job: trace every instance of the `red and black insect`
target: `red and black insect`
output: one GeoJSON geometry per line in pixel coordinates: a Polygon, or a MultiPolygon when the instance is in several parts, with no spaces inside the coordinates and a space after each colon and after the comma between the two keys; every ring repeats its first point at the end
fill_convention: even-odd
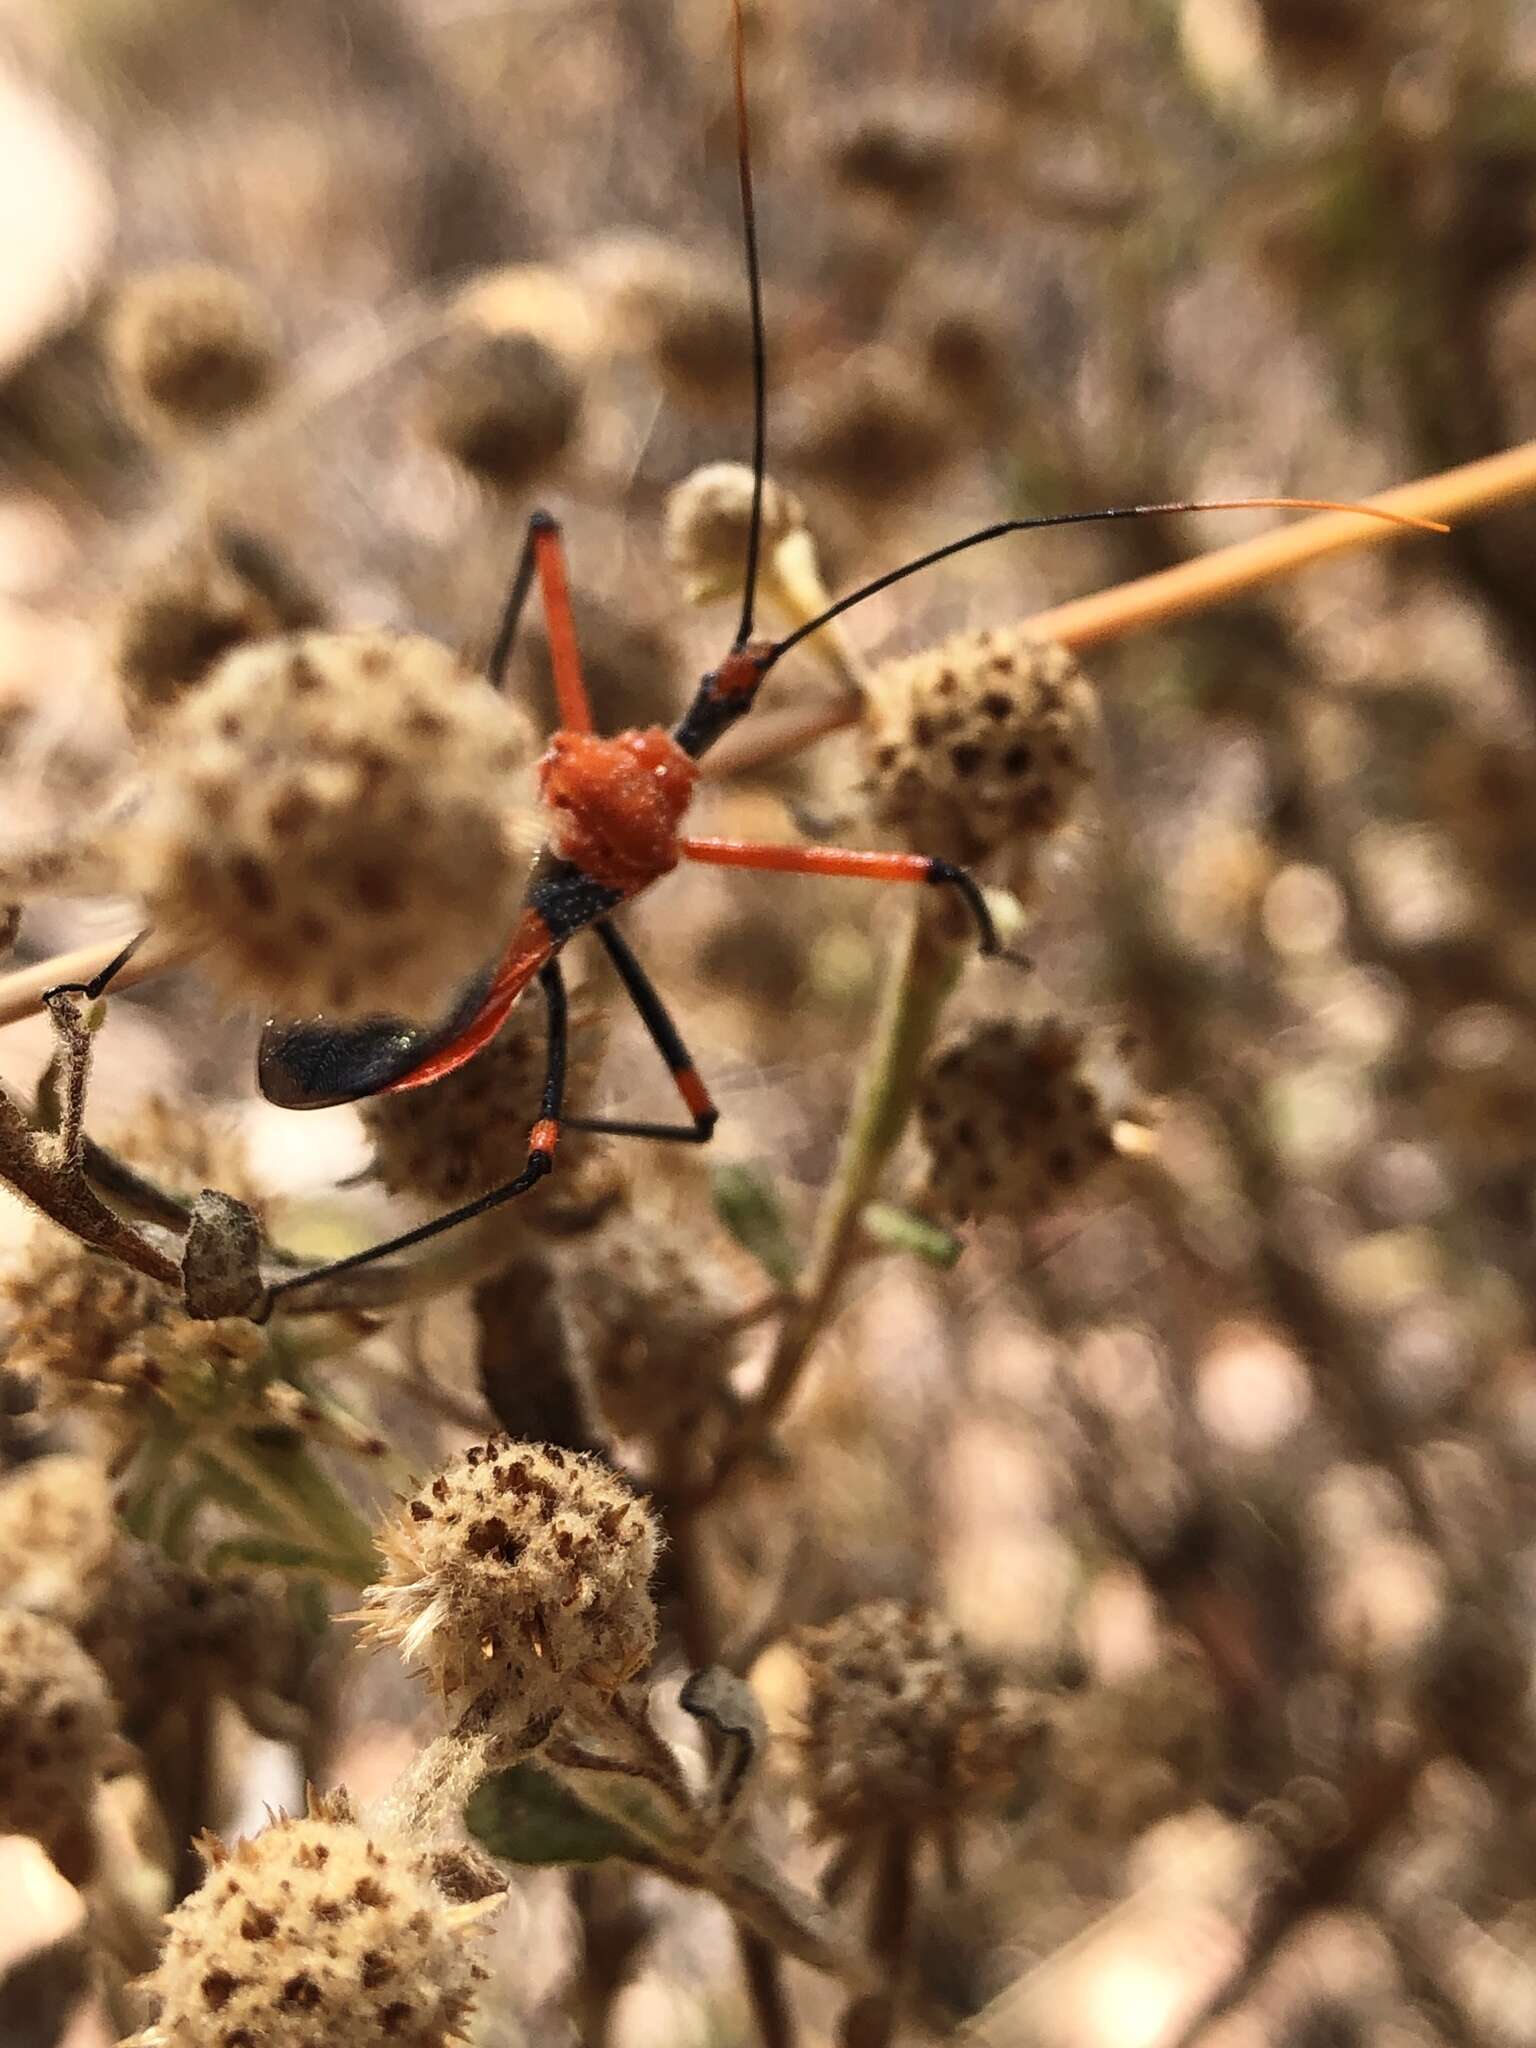
{"type": "MultiPolygon", "coordinates": [[[[949,543],[870,582],[777,642],[755,637],[754,616],[765,473],[766,353],[748,135],[740,0],[733,0],[738,155],[753,342],[754,410],[753,497],[746,543],[741,620],[729,653],[704,679],[675,730],[653,728],[604,737],[596,733],[581,674],[558,523],[542,511],[532,518],[486,673],[493,688],[502,685],[521,616],[536,579],[547,624],[560,723],[538,768],[548,833],[533,868],[521,914],[502,954],[461,990],[440,1023],[426,1030],[389,1018],[341,1028],[319,1020],[269,1022],[262,1037],[257,1073],[265,1098],[289,1109],[317,1108],[430,1085],[483,1050],[531,983],[539,982],[547,1012],[547,1061],[539,1115],[529,1135],[526,1160],[517,1175],[444,1215],[339,1261],[294,1274],[271,1287],[267,1307],[321,1280],[417,1244],[526,1193],[553,1168],[562,1124],[585,1131],[690,1143],[707,1142],[719,1114],[665,1006],[613,920],[614,913],[684,860],[796,874],[822,874],[938,886],[954,893],[969,910],[983,953],[997,953],[998,940],[982,893],[973,876],[945,861],[913,853],[766,844],[688,836],[683,828],[703,754],[753,706],[763,681],[784,655],[828,620],[904,577],[962,550],[1010,532],[1205,508],[1193,505],[1139,506],[1003,521],[949,543]],[[568,941],[589,928],[601,943],[670,1073],[689,1120],[675,1124],[563,1117],[568,1009],[559,956],[568,941]]],[[[89,988],[98,994],[127,956],[126,950],[89,988]]],[[[1306,504],[1313,501],[1249,500],[1249,504],[1306,504]]]]}

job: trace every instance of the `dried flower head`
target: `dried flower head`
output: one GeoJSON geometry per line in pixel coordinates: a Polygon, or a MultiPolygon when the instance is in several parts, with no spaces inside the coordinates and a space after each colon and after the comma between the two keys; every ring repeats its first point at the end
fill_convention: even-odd
{"type": "Polygon", "coordinates": [[[168,1700],[224,1694],[270,1709],[291,1657],[293,1633],[280,1587],[242,1572],[210,1576],[178,1563],[129,1535],[117,1517],[106,1466],[97,1458],[63,1452],[35,1460],[0,1482],[0,1571],[9,1603],[68,1627],[103,1672],[128,1730],[149,1725],[168,1700]]]}
{"type": "Polygon", "coordinates": [[[1038,849],[1067,823],[1089,778],[1098,715],[1093,689],[1066,650],[1006,629],[957,636],[935,648],[885,663],[875,671],[868,689],[864,729],[870,805],[875,819],[921,850],[970,866],[1007,852],[1012,870],[1026,880],[1038,849]]]}
{"type": "Polygon", "coordinates": [[[827,1626],[802,1632],[807,1695],[801,1763],[804,1788],[823,1834],[853,1835],[945,1823],[966,1809],[994,1806],[1014,1793],[1036,1765],[1047,1734],[1047,1715],[1040,1694],[1007,1679],[965,1647],[953,1627],[939,1617],[890,1600],[859,1605],[827,1626]]]}
{"type": "Polygon", "coordinates": [[[611,1218],[591,1254],[571,1263],[565,1275],[564,1302],[587,1384],[602,1419],[616,1435],[642,1441],[658,1450],[692,1441],[702,1423],[722,1412],[729,1375],[739,1356],[737,1321],[741,1303],[731,1275],[694,1228],[679,1226],[649,1204],[611,1218]]]}
{"type": "Polygon", "coordinates": [[[954,195],[962,170],[967,140],[974,127],[974,111],[954,97],[889,91],[872,94],[855,105],[840,122],[827,144],[827,163],[835,180],[849,191],[876,197],[903,211],[929,211],[941,207],[954,195]]]}
{"type": "Polygon", "coordinates": [[[109,1422],[135,1432],[145,1409],[163,1402],[188,1418],[222,1411],[254,1399],[266,1375],[264,1334],[246,1319],[194,1322],[172,1289],[90,1250],[76,1240],[40,1222],[0,1281],[0,1300],[8,1310],[11,1366],[36,1380],[44,1407],[62,1407],[86,1395],[96,1398],[109,1422]]]}
{"type": "Polygon", "coordinates": [[[957,417],[941,401],[919,366],[894,349],[875,344],[848,357],[808,397],[793,449],[795,460],[808,472],[873,514],[923,488],[962,448],[957,417]]]}
{"type": "Polygon", "coordinates": [[[126,866],[157,923],[203,949],[209,969],[230,992],[300,1016],[322,1010],[340,1020],[375,1014],[435,1016],[463,976],[480,966],[513,921],[526,875],[527,851],[516,824],[517,776],[530,762],[534,745],[527,721],[438,644],[423,637],[373,633],[298,635],[239,650],[162,721],[149,795],[126,832],[126,866]]]}
{"type": "Polygon", "coordinates": [[[1121,1845],[1164,1818],[1219,1795],[1226,1757],[1228,1720],[1222,1699],[1199,1652],[1180,1648],[1122,1684],[1093,1686],[1063,1704],[1058,1716],[1051,1777],[1051,1801],[1069,1828],[1083,1838],[1121,1845]]]}
{"type": "Polygon", "coordinates": [[[585,268],[597,302],[603,306],[610,340],[615,348],[647,355],[669,395],[679,403],[707,411],[735,405],[749,394],[752,354],[751,323],[735,270],[657,235],[635,234],[608,239],[588,253],[585,268]]]}
{"type": "Polygon", "coordinates": [[[923,1077],[918,1102],[921,1136],[929,1156],[929,1191],[940,1212],[956,1220],[997,1215],[1024,1222],[1043,1216],[1089,1182],[1119,1152],[1123,1126],[1139,1131],[1149,1110],[1118,1053],[1056,1016],[1030,1023],[1011,1018],[990,1019],[968,1027],[935,1055],[923,1077]]]}
{"type": "Polygon", "coordinates": [[[613,1693],[647,1663],[655,1642],[655,1613],[648,1583],[656,1556],[657,1532],[650,1509],[601,1460],[557,1447],[519,1443],[503,1437],[467,1450],[411,1499],[378,1538],[387,1574],[365,1594],[369,1638],[398,1644],[406,1660],[424,1667],[437,1691],[456,1705],[459,1729],[484,1728],[519,1742],[546,1731],[573,1695],[613,1693]]]}
{"type": "Polygon", "coordinates": [[[0,1608],[0,1833],[27,1834],[78,1871],[89,1811],[102,1777],[117,1764],[121,1748],[111,1699],[102,1673],[61,1624],[19,1609],[0,1608]]]}
{"type": "MultiPolygon", "coordinates": [[[[362,1118],[374,1148],[374,1174],[391,1192],[425,1195],[450,1206],[509,1178],[520,1139],[539,1117],[547,1051],[544,1011],[527,1002],[517,1005],[497,1036],[476,1056],[429,1087],[377,1095],[362,1105],[362,1118]]],[[[516,1220],[537,1227],[547,1205],[558,1214],[570,1208],[571,1171],[591,1161],[600,1143],[574,1130],[561,1140],[561,1172],[515,1207],[516,1220]]],[[[601,1052],[602,1020],[595,1008],[577,1006],[571,1011],[567,1075],[567,1101],[577,1107],[601,1052]]]]}
{"type": "Polygon", "coordinates": [[[460,2035],[483,1972],[468,1939],[499,1901],[452,1902],[433,1884],[431,1853],[360,1824],[343,1794],[312,1801],[303,1819],[281,1818],[231,1850],[205,1839],[208,1868],[203,1883],[168,1916],[166,1942],[156,1969],[143,1983],[157,2006],[157,2019],[135,2038],[134,2048],[377,2048],[445,2048],[460,2035]]]}
{"type": "MultiPolygon", "coordinates": [[[[664,544],[668,559],[681,575],[689,601],[698,604],[741,588],[746,557],[754,480],[750,467],[736,462],[718,462],[699,467],[669,493],[665,509],[664,544]]],[[[805,512],[798,499],[770,478],[765,478],[762,502],[762,551],[769,557],[788,536],[805,528],[805,512]]]]}
{"type": "Polygon", "coordinates": [[[321,608],[296,575],[254,536],[224,528],[182,548],[128,585],[112,625],[110,659],[130,725],[141,732],[167,707],[204,680],[222,658],[237,646],[321,623],[321,608]]]}
{"type": "Polygon", "coordinates": [[[425,372],[417,406],[418,425],[425,438],[489,488],[506,493],[521,492],[563,455],[577,430],[582,398],[581,385],[570,362],[530,332],[489,333],[470,329],[452,336],[425,372]]]}
{"type": "Polygon", "coordinates": [[[268,396],[278,370],[278,335],[271,313],[253,290],[239,278],[213,265],[183,264],[148,272],[125,283],[108,320],[107,346],[126,409],[140,424],[195,435],[217,431],[268,396]]]}

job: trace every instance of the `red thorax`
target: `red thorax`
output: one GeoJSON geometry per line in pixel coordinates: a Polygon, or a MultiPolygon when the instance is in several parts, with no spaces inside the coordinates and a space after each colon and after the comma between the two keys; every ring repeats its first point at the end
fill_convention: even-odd
{"type": "Polygon", "coordinates": [[[690,802],[698,772],[697,764],[663,729],[651,728],[605,737],[573,731],[557,731],[539,765],[540,794],[552,815],[551,849],[603,885],[633,893],[669,870],[679,862],[678,826],[690,802]]]}

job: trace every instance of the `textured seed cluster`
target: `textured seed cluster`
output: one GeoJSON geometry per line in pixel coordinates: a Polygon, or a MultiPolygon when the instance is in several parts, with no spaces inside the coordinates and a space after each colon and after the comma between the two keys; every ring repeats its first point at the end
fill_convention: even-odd
{"type": "Polygon", "coordinates": [[[320,607],[292,572],[261,545],[246,536],[217,533],[183,547],[130,584],[111,627],[109,657],[131,727],[144,733],[166,707],[203,682],[224,656],[239,646],[320,623],[320,607]]]}
{"type": "Polygon", "coordinates": [[[80,1837],[101,1778],[115,1762],[119,1748],[115,1714],[105,1677],[60,1623],[18,1609],[0,1608],[0,1832],[31,1835],[52,1853],[78,1864],[78,1854],[65,1853],[80,1837]]]}
{"type": "Polygon", "coordinates": [[[1113,1052],[1093,1045],[1084,1031],[1057,1017],[1030,1023],[1011,1018],[990,1019],[969,1027],[936,1054],[923,1076],[918,1103],[921,1136],[929,1156],[929,1191],[943,1213],[956,1220],[997,1215],[1025,1222],[1045,1214],[1083,1187],[1116,1155],[1116,1124],[1148,1113],[1123,1065],[1113,1052]]]}
{"type": "Polygon", "coordinates": [[[850,1835],[946,1822],[967,1809],[992,1807],[1012,1796],[1034,1772],[1047,1736],[1048,1714],[1040,1694],[1006,1679],[964,1647],[952,1625],[929,1613],[890,1600],[860,1605],[825,1627],[804,1631],[801,1638],[808,1692],[801,1753],[802,1785],[823,1834],[850,1835]]]}
{"type": "Polygon", "coordinates": [[[733,1322],[741,1302],[730,1275],[693,1229],[681,1228],[651,1208],[632,1208],[609,1221],[592,1255],[572,1262],[565,1281],[565,1306],[588,1386],[605,1424],[618,1435],[658,1447],[691,1441],[703,1423],[720,1412],[728,1376],[740,1353],[733,1322]]]}
{"type": "Polygon", "coordinates": [[[101,1669],[129,1732],[152,1722],[170,1697],[267,1696],[281,1682],[293,1635],[286,1604],[275,1585],[241,1572],[210,1577],[129,1536],[117,1518],[106,1468],[97,1458],[63,1453],[33,1460],[0,1483],[0,1576],[10,1604],[66,1626],[101,1669]]]}
{"type": "MultiPolygon", "coordinates": [[[[669,493],[665,510],[664,545],[668,559],[682,575],[689,600],[695,603],[738,590],[742,585],[749,533],[753,486],[751,468],[739,463],[719,462],[700,467],[669,493]]],[[[793,494],[767,477],[763,490],[761,543],[764,557],[805,526],[804,508],[793,494]]]]}
{"type": "Polygon", "coordinates": [[[166,1941],[157,1967],[144,1985],[157,2007],[157,2019],[135,2038],[132,2048],[444,2048],[459,2037],[483,1973],[470,1937],[495,1901],[454,1904],[434,1887],[428,1853],[362,1826],[341,1795],[312,1802],[306,1818],[281,1818],[231,1850],[208,1840],[205,1882],[168,1916],[166,1941]]]}
{"type": "Polygon", "coordinates": [[[1067,824],[1091,775],[1097,715],[1093,689],[1064,648],[1030,640],[1022,631],[997,630],[959,636],[934,649],[886,663],[876,671],[869,688],[864,729],[870,801],[874,816],[915,848],[969,866],[1006,852],[1025,876],[1040,845],[1067,824]]]}
{"type": "Polygon", "coordinates": [[[296,635],[238,650],[162,721],[149,798],[127,831],[126,864],[156,923],[201,948],[206,966],[231,994],[292,1015],[325,1012],[341,1021],[384,1012],[415,1019],[439,1015],[461,978],[481,966],[513,923],[527,873],[527,852],[511,819],[534,743],[526,720],[437,643],[422,637],[367,633],[296,635]]]}
{"type": "Polygon", "coordinates": [[[172,1289],[120,1265],[45,1225],[38,1226],[0,1284],[10,1329],[9,1365],[37,1381],[44,1406],[65,1406],[85,1392],[101,1395],[108,1424],[136,1428],[140,1402],[164,1402],[190,1417],[240,1405],[264,1378],[265,1338],[253,1324],[239,1317],[199,1323],[189,1318],[172,1289]]]}
{"type": "Polygon", "coordinates": [[[708,260],[663,237],[638,234],[618,237],[590,252],[586,268],[614,347],[645,353],[668,395],[682,405],[709,412],[736,405],[749,395],[752,340],[749,314],[734,266],[708,260]]]}
{"type": "MultiPolygon", "coordinates": [[[[430,1086],[372,1097],[362,1108],[363,1121],[373,1144],[376,1177],[392,1192],[427,1196],[452,1205],[512,1177],[523,1165],[528,1131],[539,1116],[547,1055],[546,1023],[542,1005],[535,1000],[518,1004],[495,1039],[471,1060],[430,1086]]],[[[561,1136],[558,1174],[516,1207],[518,1220],[536,1225],[551,1199],[557,1216],[568,1209],[572,1172],[592,1160],[598,1142],[573,1131],[561,1136]]],[[[567,1103],[578,1106],[601,1051],[601,1019],[594,1010],[573,1009],[568,1047],[567,1103]]]]}
{"type": "Polygon", "coordinates": [[[571,442],[580,420],[582,385],[568,360],[530,332],[487,333],[470,329],[452,336],[425,376],[418,402],[418,422],[424,437],[481,482],[494,490],[513,494],[526,488],[559,459],[571,442]]]}
{"type": "Polygon", "coordinates": [[[1175,1653],[1120,1685],[1091,1687],[1065,1706],[1059,1716],[1051,1777],[1051,1802],[1070,1829],[1081,1838],[1123,1843],[1173,1813],[1219,1796],[1227,1752],[1227,1718],[1221,1698],[1202,1659],[1194,1653],[1175,1653]]]}
{"type": "Polygon", "coordinates": [[[270,311],[245,282],[215,265],[184,264],[146,273],[129,281],[120,292],[109,321],[107,344],[126,409],[144,425],[192,435],[217,431],[267,397],[277,378],[279,337],[270,311]]]}
{"type": "Polygon", "coordinates": [[[974,120],[974,112],[945,97],[888,92],[869,96],[853,108],[828,139],[825,156],[833,178],[847,190],[880,198],[901,211],[921,212],[940,207],[953,196],[963,165],[965,137],[974,120]]]}
{"type": "Polygon", "coordinates": [[[584,1454],[502,1438],[468,1449],[411,1499],[378,1538],[387,1573],[365,1596],[370,1637],[398,1644],[407,1661],[421,1666],[456,1713],[458,1727],[526,1736],[553,1722],[573,1694],[611,1694],[646,1664],[654,1647],[656,1619],[648,1584],[656,1556],[657,1532],[650,1510],[603,1462],[584,1454]]]}

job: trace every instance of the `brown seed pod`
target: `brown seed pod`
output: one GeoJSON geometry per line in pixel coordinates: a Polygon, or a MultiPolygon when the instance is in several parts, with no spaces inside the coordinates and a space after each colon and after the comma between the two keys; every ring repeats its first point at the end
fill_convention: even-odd
{"type": "Polygon", "coordinates": [[[102,1777],[117,1763],[121,1749],[112,1702],[102,1672],[61,1624],[18,1609],[0,1608],[0,1832],[30,1835],[79,1874],[90,1809],[102,1777]]]}
{"type": "Polygon", "coordinates": [[[1139,1126],[1149,1109],[1117,1055],[1058,1017],[1031,1023],[1006,1017],[970,1026],[935,1055],[923,1076],[918,1099],[919,1129],[929,1157],[928,1192],[940,1212],[955,1220],[1000,1216],[1025,1223],[1045,1215],[1092,1180],[1118,1152],[1120,1125],[1139,1126]]]}
{"type": "Polygon", "coordinates": [[[942,467],[961,452],[965,441],[955,415],[940,401],[920,367],[900,351],[876,345],[853,354],[807,396],[804,413],[793,442],[792,459],[798,467],[873,515],[925,487],[942,467]]]}
{"type": "Polygon", "coordinates": [[[638,234],[612,238],[589,251],[584,266],[613,349],[646,355],[669,396],[683,406],[710,413],[735,406],[750,395],[752,350],[750,317],[734,266],[715,261],[659,236],[638,234]]]}
{"type": "Polygon", "coordinates": [[[435,1689],[453,1705],[460,1730],[485,1729],[514,1743],[551,1724],[571,1699],[612,1694],[646,1664],[654,1648],[656,1621],[649,1585],[659,1539],[650,1508],[602,1461],[580,1453],[500,1437],[468,1449],[409,1500],[378,1537],[386,1575],[364,1594],[367,1638],[397,1644],[407,1661],[424,1669],[435,1689]]]}
{"type": "Polygon", "coordinates": [[[961,179],[969,134],[974,129],[975,112],[954,96],[884,91],[868,95],[843,116],[827,140],[825,154],[830,174],[845,190],[880,199],[906,213],[936,212],[954,197],[961,179]]]}
{"type": "Polygon", "coordinates": [[[230,1850],[206,1837],[203,1846],[208,1868],[203,1883],[170,1914],[160,1961],[143,1985],[158,2009],[156,2020],[135,2037],[129,2048],[372,2048],[384,2041],[402,2048],[442,2048],[459,2035],[485,1971],[476,1963],[471,1939],[499,1899],[455,1903],[436,1887],[431,1852],[360,1824],[343,1794],[312,1801],[304,1819],[280,1818],[230,1850]]]}
{"type": "Polygon", "coordinates": [[[1051,1804],[1071,1831],[1084,1839],[1121,1845],[1162,1819],[1218,1795],[1227,1752],[1227,1718],[1222,1699],[1200,1654],[1180,1649],[1122,1684],[1092,1686],[1064,1703],[1058,1711],[1051,1778],[1051,1804]]]}
{"type": "Polygon", "coordinates": [[[582,398],[581,384],[569,360],[528,332],[485,333],[471,329],[451,336],[424,372],[417,402],[417,425],[423,437],[492,491],[519,494],[557,462],[571,443],[579,422],[582,398]]]}
{"type": "Polygon", "coordinates": [[[139,425],[189,436],[213,434],[267,397],[277,377],[278,333],[269,310],[245,282],[215,265],[181,264],[145,273],[124,283],[108,321],[106,344],[126,409],[139,425]]]}
{"type": "Polygon", "coordinates": [[[1048,1731],[1048,1713],[1041,1694],[1009,1680],[964,1647],[954,1627],[938,1616],[892,1601],[860,1605],[825,1627],[801,1633],[807,1691],[800,1762],[803,1788],[822,1834],[852,1836],[882,1833],[891,1827],[943,1826],[967,1810],[993,1808],[1034,1778],[1048,1731]]]}
{"type": "Polygon", "coordinates": [[[321,623],[322,609],[293,572],[254,536],[222,528],[176,552],[130,584],[119,605],[110,630],[110,659],[130,726],[143,733],[166,707],[205,680],[221,659],[237,646],[321,623]]]}
{"type": "Polygon", "coordinates": [[[958,635],[941,646],[885,663],[874,672],[868,687],[863,728],[869,802],[874,819],[916,848],[970,867],[1007,853],[1014,886],[1026,885],[1040,847],[1067,824],[1091,775],[1098,712],[1093,689],[1066,649],[1032,640],[1017,628],[958,635]]]}
{"type": "Polygon", "coordinates": [[[156,923],[200,949],[209,971],[231,994],[295,1015],[435,1017],[461,980],[500,944],[515,917],[528,871],[528,791],[520,780],[535,748],[528,721],[438,644],[422,637],[375,633],[295,635],[238,650],[162,720],[147,799],[123,833],[126,877],[142,893],[156,923]]]}
{"type": "Polygon", "coordinates": [[[693,1439],[701,1425],[721,1412],[728,1377],[741,1352],[735,1324],[742,1302],[730,1274],[694,1228],[678,1227],[649,1204],[609,1219],[596,1245],[565,1269],[563,1298],[585,1378],[602,1419],[617,1435],[648,1444],[658,1456],[693,1439]]]}

